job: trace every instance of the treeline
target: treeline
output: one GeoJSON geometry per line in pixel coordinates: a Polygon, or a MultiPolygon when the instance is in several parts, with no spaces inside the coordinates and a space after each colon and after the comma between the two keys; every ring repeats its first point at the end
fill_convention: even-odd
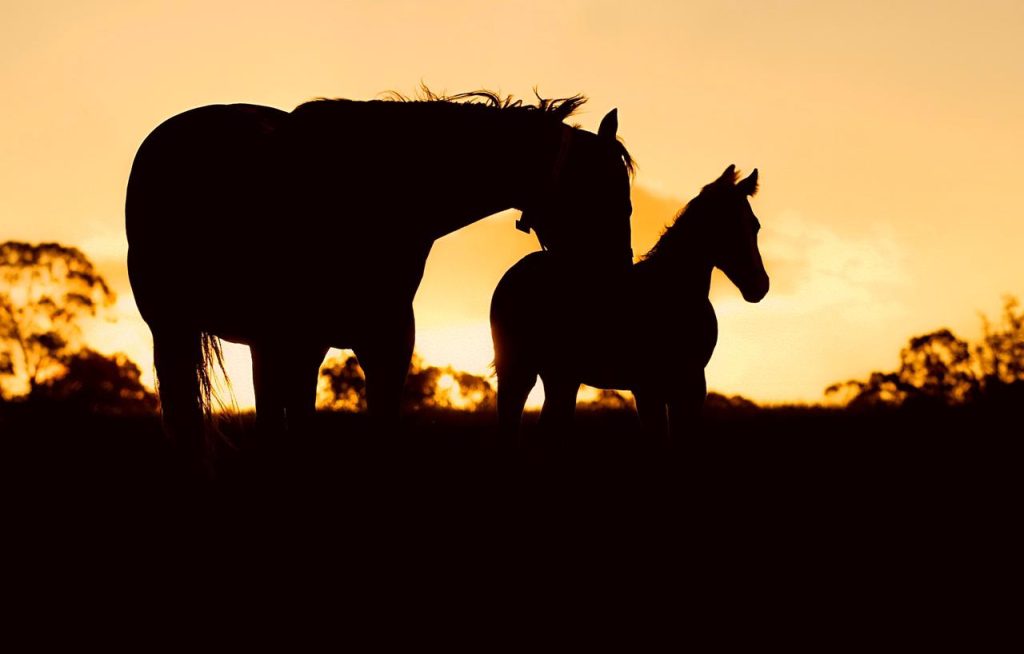
{"type": "MultiPolygon", "coordinates": [[[[124,354],[105,355],[92,349],[83,341],[83,321],[105,316],[115,303],[115,295],[85,255],[75,248],[53,243],[33,244],[11,241],[0,244],[0,409],[22,406],[123,415],[154,413],[159,405],[155,395],[142,384],[140,368],[124,354]]],[[[900,354],[897,370],[871,373],[867,379],[839,382],[826,389],[826,394],[852,410],[991,404],[1003,406],[1024,402],[1024,310],[1016,298],[1008,297],[996,322],[983,318],[983,338],[972,344],[943,329],[912,338],[900,354]]],[[[487,378],[446,367],[429,366],[416,356],[404,390],[406,407],[489,411],[495,408],[496,392],[487,378]]],[[[355,357],[343,355],[329,359],[321,369],[317,404],[324,409],[342,411],[365,411],[365,380],[355,357]]],[[[705,407],[712,413],[741,413],[758,409],[753,403],[739,396],[731,398],[711,393],[705,407]]],[[[610,410],[632,410],[631,399],[615,391],[598,391],[589,405],[610,410]]]]}
{"type": "Polygon", "coordinates": [[[826,389],[826,394],[842,398],[850,409],[890,408],[895,407],[918,408],[990,404],[1004,406],[1024,401],[1024,309],[1015,297],[1006,297],[1000,318],[994,322],[983,316],[983,336],[980,342],[971,343],[957,337],[947,328],[912,338],[900,352],[899,367],[891,372],[873,372],[866,380],[851,380],[834,384],[826,389]]]}

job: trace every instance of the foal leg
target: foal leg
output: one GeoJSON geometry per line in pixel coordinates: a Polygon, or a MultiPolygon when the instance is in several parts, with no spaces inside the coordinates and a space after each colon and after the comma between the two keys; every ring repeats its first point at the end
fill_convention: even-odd
{"type": "Polygon", "coordinates": [[[523,411],[529,394],[536,383],[537,376],[535,372],[527,369],[517,368],[510,368],[498,372],[497,406],[499,426],[499,447],[513,449],[519,446],[519,432],[521,424],[523,411]]]}
{"type": "Polygon", "coordinates": [[[540,417],[540,427],[546,438],[550,439],[553,443],[566,444],[572,424],[580,384],[574,381],[551,376],[541,376],[544,386],[545,398],[540,417]]]}
{"type": "Polygon", "coordinates": [[[669,410],[669,417],[670,437],[673,444],[677,447],[682,444],[682,438],[685,433],[698,434],[701,427],[701,418],[703,406],[706,398],[706,379],[702,369],[699,374],[695,374],[687,383],[680,386],[673,394],[668,406],[669,410]]]}

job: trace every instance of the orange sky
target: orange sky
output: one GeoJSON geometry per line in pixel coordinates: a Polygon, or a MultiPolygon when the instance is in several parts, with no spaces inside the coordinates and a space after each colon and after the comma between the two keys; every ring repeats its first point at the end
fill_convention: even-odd
{"type": "MultiPolygon", "coordinates": [[[[1017,192],[1019,154],[1024,150],[1024,4],[1018,1],[922,2],[613,2],[609,1],[539,2],[366,2],[52,1],[3,3],[0,33],[0,240],[57,240],[83,248],[122,295],[120,324],[100,326],[95,338],[106,349],[125,349],[149,371],[148,337],[130,298],[124,265],[123,198],[131,160],[140,141],[162,119],[196,105],[241,101],[288,108],[316,96],[371,98],[388,89],[412,92],[421,80],[449,93],[485,87],[526,97],[535,85],[548,97],[584,92],[592,99],[577,119],[591,131],[610,107],[619,107],[620,134],[641,165],[634,189],[634,250],[644,252],[679,207],[731,163],[761,170],[762,190],[752,204],[763,225],[761,247],[774,286],[761,305],[747,305],[721,277],[711,294],[721,323],[720,343],[707,372],[711,388],[764,401],[817,400],[828,383],[893,366],[907,337],[944,325],[969,338],[979,333],[978,310],[996,314],[1002,293],[1024,294],[1024,222],[1017,192]]],[[[486,317],[490,294],[504,270],[537,244],[512,228],[513,214],[507,212],[438,241],[416,303],[420,349],[429,361],[482,372],[492,356],[486,317]]],[[[232,350],[240,403],[250,402],[243,352],[232,350]]]]}

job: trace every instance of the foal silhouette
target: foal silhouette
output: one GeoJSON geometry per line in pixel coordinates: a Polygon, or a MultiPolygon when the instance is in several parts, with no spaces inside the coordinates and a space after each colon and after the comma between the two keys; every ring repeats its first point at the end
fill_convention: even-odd
{"type": "Polygon", "coordinates": [[[598,274],[630,265],[629,185],[633,162],[616,138],[617,112],[609,112],[596,135],[562,123],[586,100],[582,95],[528,105],[484,91],[442,98],[427,91],[425,100],[315,100],[289,112],[247,104],[203,106],[170,118],[145,138],[135,158],[127,188],[126,219],[130,281],[140,310],[153,334],[155,363],[165,424],[192,457],[204,456],[203,413],[211,411],[211,365],[221,357],[217,337],[251,346],[258,424],[275,432],[302,422],[313,413],[318,370],[328,347],[352,348],[365,371],[368,409],[386,422],[396,420],[414,341],[413,301],[433,240],[508,207],[524,210],[519,229],[534,230],[543,246],[598,274]]]}
{"type": "Polygon", "coordinates": [[[497,378],[499,420],[504,437],[510,441],[518,430],[526,398],[540,375],[546,393],[540,421],[546,427],[564,428],[571,419],[580,384],[633,391],[642,422],[649,431],[664,437],[670,424],[673,438],[699,413],[706,395],[705,368],[717,342],[717,319],[708,297],[712,268],[721,268],[749,302],[761,301],[770,285],[757,245],[758,223],[747,198],[757,192],[757,170],[740,182],[733,165],[728,167],[719,179],[704,187],[698,196],[690,201],[643,259],[623,274],[594,287],[590,278],[565,265],[558,256],[541,251],[524,257],[503,276],[492,297],[491,320],[497,378]]]}

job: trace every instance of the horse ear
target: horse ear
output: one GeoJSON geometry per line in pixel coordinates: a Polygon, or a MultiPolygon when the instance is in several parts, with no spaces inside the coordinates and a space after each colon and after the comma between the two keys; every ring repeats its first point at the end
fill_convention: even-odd
{"type": "Polygon", "coordinates": [[[747,196],[753,196],[758,191],[758,170],[755,168],[749,176],[737,184],[737,188],[747,196]]]}
{"type": "Polygon", "coordinates": [[[617,108],[610,111],[602,120],[599,127],[598,133],[600,136],[614,140],[616,136],[618,126],[617,113],[617,108]]]}
{"type": "Polygon", "coordinates": [[[735,183],[735,164],[731,164],[716,181],[717,184],[723,184],[732,187],[735,183]]]}

